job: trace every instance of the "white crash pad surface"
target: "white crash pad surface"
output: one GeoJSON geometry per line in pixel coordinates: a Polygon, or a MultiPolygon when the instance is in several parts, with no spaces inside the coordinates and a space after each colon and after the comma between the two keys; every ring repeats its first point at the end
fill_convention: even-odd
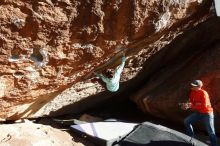
{"type": "Polygon", "coordinates": [[[220,17],[220,0],[215,0],[215,7],[217,15],[218,16],[220,17]]]}
{"type": "Polygon", "coordinates": [[[118,138],[119,137],[124,136],[131,132],[137,124],[136,123],[132,123],[116,122],[95,122],[93,123],[89,123],[76,125],[72,125],[71,128],[72,128],[88,135],[93,136],[91,137],[96,137],[100,139],[106,140],[106,141],[118,138]]]}

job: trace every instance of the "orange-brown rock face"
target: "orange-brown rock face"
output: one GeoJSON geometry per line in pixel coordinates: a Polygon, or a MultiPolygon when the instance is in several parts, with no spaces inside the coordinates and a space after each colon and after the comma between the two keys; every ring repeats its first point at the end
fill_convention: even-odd
{"type": "Polygon", "coordinates": [[[220,18],[212,18],[194,28],[194,29],[186,31],[184,35],[175,40],[171,45],[153,57],[152,60],[154,64],[147,63],[145,67],[146,71],[154,65],[154,68],[159,68],[156,72],[144,81],[146,82],[145,86],[136,93],[132,98],[141,108],[145,112],[161,118],[182,122],[186,115],[192,112],[187,112],[182,110],[178,104],[182,102],[186,102],[189,98],[190,84],[193,80],[198,79],[202,80],[204,83],[203,87],[209,94],[214,111],[215,115],[216,123],[216,128],[218,132],[220,131],[219,127],[220,109],[220,92],[219,88],[220,80],[220,34],[220,27],[219,29],[220,22],[220,18]]]}
{"type": "MultiPolygon", "coordinates": [[[[69,104],[75,103],[92,95],[95,95],[104,90],[97,84],[83,78],[93,70],[99,68],[103,70],[102,65],[106,63],[109,59],[116,55],[117,48],[121,45],[128,48],[126,54],[128,58],[125,69],[122,75],[122,80],[127,81],[135,77],[143,67],[143,63],[149,59],[154,54],[158,52],[186,29],[192,27],[205,20],[213,13],[211,9],[211,1],[207,0],[188,0],[184,1],[156,0],[134,0],[130,1],[126,0],[112,0],[108,1],[100,0],[51,0],[29,1],[19,0],[15,1],[9,0],[4,0],[0,2],[0,62],[0,104],[1,109],[0,116],[1,120],[10,119],[17,119],[23,117],[33,117],[47,115],[52,111],[55,111],[69,104]],[[72,84],[73,87],[57,97],[63,90],[69,88],[72,84]]],[[[113,67],[118,64],[117,57],[110,65],[113,67]]]]}

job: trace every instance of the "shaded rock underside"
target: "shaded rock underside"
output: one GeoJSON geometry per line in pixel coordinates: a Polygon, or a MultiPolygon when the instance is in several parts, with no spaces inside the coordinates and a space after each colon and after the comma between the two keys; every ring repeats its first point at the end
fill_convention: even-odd
{"type": "MultiPolygon", "coordinates": [[[[144,70],[150,70],[148,69],[158,70],[152,75],[145,79],[146,84],[137,92],[130,98],[135,101],[144,112],[149,113],[158,117],[182,122],[187,113],[185,111],[181,110],[178,104],[179,103],[188,101],[188,97],[190,88],[190,84],[193,80],[197,79],[201,79],[204,83],[204,89],[209,93],[211,101],[213,106],[216,119],[216,125],[220,124],[219,123],[220,109],[219,77],[220,65],[220,57],[219,59],[220,51],[220,28],[218,27],[220,23],[220,18],[212,18],[199,25],[192,30],[185,31],[185,34],[179,37],[171,44],[165,48],[159,53],[155,55],[150,62],[145,65],[144,70]],[[156,63],[159,66],[155,66],[156,63]]],[[[215,126],[218,130],[219,132],[219,127],[215,126]]]]}

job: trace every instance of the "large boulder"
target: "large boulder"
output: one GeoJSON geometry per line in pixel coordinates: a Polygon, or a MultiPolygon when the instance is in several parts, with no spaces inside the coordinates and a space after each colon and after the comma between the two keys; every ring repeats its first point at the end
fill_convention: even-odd
{"type": "MultiPolygon", "coordinates": [[[[85,76],[95,69],[100,68],[96,71],[101,71],[110,66],[103,66],[113,57],[113,61],[109,64],[114,69],[115,65],[119,64],[119,57],[115,57],[117,48],[121,46],[128,48],[126,54],[129,58],[122,76],[122,81],[127,81],[133,78],[139,73],[143,66],[144,62],[148,60],[152,55],[158,52],[175,38],[189,28],[193,27],[202,22],[214,14],[212,1],[208,0],[195,0],[175,1],[165,0],[161,2],[160,0],[141,1],[137,0],[132,1],[124,0],[110,1],[96,0],[92,1],[86,0],[61,0],[53,1],[49,0],[31,1],[16,0],[18,1],[5,0],[0,3],[0,64],[0,116],[1,120],[7,120],[18,119],[22,117],[36,117],[45,115],[49,115],[52,111],[61,111],[54,115],[66,113],[66,110],[59,110],[70,104],[74,104],[92,95],[96,95],[105,90],[100,85],[89,80],[85,80],[85,76]],[[62,94],[61,94],[65,89],[69,89],[62,94]]],[[[76,108],[79,112],[81,107],[86,108],[86,105],[76,108]]],[[[95,103],[100,102],[97,98],[95,103]]]]}
{"type": "MultiPolygon", "coordinates": [[[[213,106],[216,119],[216,125],[219,125],[220,111],[220,49],[220,26],[220,19],[215,17],[214,17],[201,24],[194,28],[187,31],[183,35],[179,37],[168,46],[161,51],[153,57],[149,62],[145,64],[144,70],[154,70],[153,74],[149,74],[148,77],[144,79],[145,85],[130,98],[137,103],[141,109],[145,112],[161,118],[173,121],[183,122],[183,118],[184,118],[193,111],[183,111],[178,104],[182,102],[187,102],[190,88],[190,84],[193,80],[198,79],[202,80],[204,83],[204,89],[208,92],[210,96],[211,102],[213,106]]],[[[220,131],[219,126],[215,127],[220,131]]]]}

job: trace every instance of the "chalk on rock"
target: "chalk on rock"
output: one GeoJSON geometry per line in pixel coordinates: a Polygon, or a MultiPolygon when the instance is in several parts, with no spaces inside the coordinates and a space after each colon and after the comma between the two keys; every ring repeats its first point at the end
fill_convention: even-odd
{"type": "Polygon", "coordinates": [[[22,29],[20,28],[24,27],[25,23],[25,20],[24,19],[14,18],[13,20],[12,18],[12,22],[18,29],[22,29]]]}

